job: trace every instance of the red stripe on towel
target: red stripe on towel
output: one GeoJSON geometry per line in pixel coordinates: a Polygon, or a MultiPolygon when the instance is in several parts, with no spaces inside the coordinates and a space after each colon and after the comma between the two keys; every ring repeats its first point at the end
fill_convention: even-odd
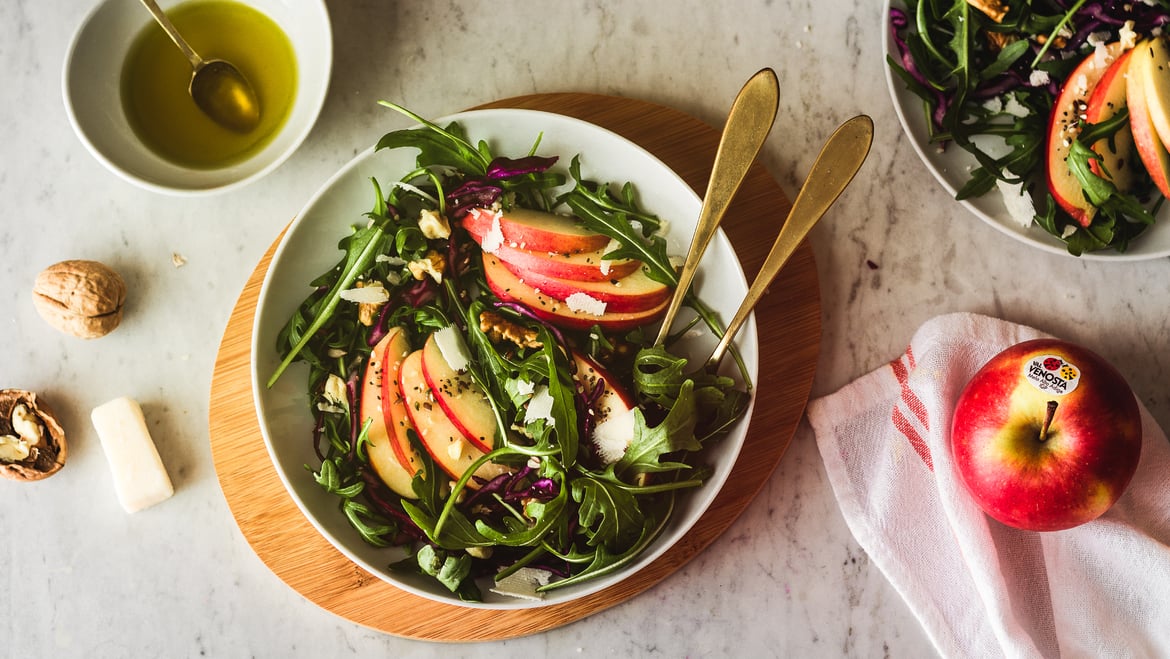
{"type": "MultiPolygon", "coordinates": [[[[894,374],[901,388],[901,401],[928,433],[930,428],[929,419],[925,406],[908,384],[909,370],[916,366],[912,350],[908,348],[904,356],[906,363],[900,358],[890,363],[894,374]]],[[[897,429],[905,435],[912,446],[929,469],[933,470],[933,464],[929,448],[923,438],[896,406],[892,415],[892,421],[897,429]]]]}

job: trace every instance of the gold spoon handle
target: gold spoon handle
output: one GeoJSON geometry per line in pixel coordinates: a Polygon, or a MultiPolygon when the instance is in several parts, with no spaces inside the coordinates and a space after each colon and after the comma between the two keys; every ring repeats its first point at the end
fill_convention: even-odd
{"type": "Polygon", "coordinates": [[[747,294],[707,363],[707,367],[713,369],[717,367],[732,340],[772,281],[809,231],[831,206],[852,180],[868,155],[873,135],[873,123],[869,116],[859,115],[842,124],[827,141],[813,165],[774,244],[760,269],[747,294]]]}
{"type": "Polygon", "coordinates": [[[758,72],[747,81],[732,104],[717,151],[695,231],[675,290],[663,321],[655,346],[663,343],[693,279],[701,257],[717,228],[732,198],[740,186],[769,132],[776,116],[778,105],[778,83],[775,73],[768,67],[758,72]]]}
{"type": "Polygon", "coordinates": [[[154,0],[140,0],[143,5],[148,9],[156,21],[164,30],[189,61],[194,69],[198,69],[203,63],[203,59],[193,50],[171,22],[164,12],[154,0]]]}

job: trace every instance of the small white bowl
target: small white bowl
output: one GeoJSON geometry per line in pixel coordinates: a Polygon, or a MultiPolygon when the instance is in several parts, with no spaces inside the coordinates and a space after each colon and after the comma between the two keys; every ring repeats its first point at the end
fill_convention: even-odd
{"type": "MultiPolygon", "coordinates": [[[[303,142],[318,117],[328,89],[332,63],[332,31],[324,0],[303,0],[291,3],[278,0],[248,0],[244,3],[267,15],[285,32],[293,48],[297,67],[296,96],[285,123],[265,147],[241,162],[218,169],[195,169],[178,165],[160,157],[143,144],[130,125],[123,108],[120,82],[123,64],[135,39],[154,20],[138,0],[102,0],[79,25],[65,59],[63,75],[63,94],[69,120],[82,142],[101,163],[124,179],[149,190],[178,195],[193,195],[232,190],[262,177],[282,164],[303,142]]],[[[183,0],[159,0],[164,11],[183,0]]]]}

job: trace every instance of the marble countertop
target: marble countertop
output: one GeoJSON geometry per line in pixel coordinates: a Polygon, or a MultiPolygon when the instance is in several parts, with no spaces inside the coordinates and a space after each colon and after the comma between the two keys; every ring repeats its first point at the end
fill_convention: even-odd
{"type": "Polygon", "coordinates": [[[301,149],[275,173],[241,190],[211,197],[175,198],[146,192],[115,177],[90,156],[68,126],[59,79],[70,33],[85,12],[75,1],[0,3],[0,192],[4,216],[0,223],[0,386],[35,390],[54,403],[71,439],[67,469],[39,484],[0,481],[0,638],[9,657],[611,656],[925,656],[935,651],[909,610],[850,534],[838,509],[811,432],[804,422],[773,478],[723,538],[666,581],[624,604],[542,634],[504,642],[450,646],[403,639],[367,629],[318,608],[280,581],[254,554],[232,519],[215,475],[208,437],[208,393],[218,344],[239,291],[265,249],[323,181],[383,133],[385,97],[432,117],[500,98],[540,92],[581,91],[632,97],[667,105],[719,126],[740,84],[762,66],[775,68],[781,83],[780,115],[761,158],[791,198],[823,141],[842,120],[864,111],[876,120],[875,146],[859,176],[811,236],[823,300],[823,341],[813,396],[827,394],[899,355],[920,323],[944,311],[975,311],[1031,325],[1091,346],[1118,365],[1163,428],[1170,422],[1166,260],[1105,264],[1049,254],[1010,240],[957,205],[932,179],[901,131],[885,88],[881,3],[876,0],[821,2],[773,0],[524,3],[391,3],[372,0],[329,0],[336,42],[333,81],[321,118],[301,149]],[[104,339],[86,342],[52,331],[29,302],[32,280],[42,267],[68,258],[92,258],[111,264],[125,276],[131,293],[122,327],[104,339]],[[129,516],[118,505],[106,461],[87,415],[94,406],[124,394],[140,401],[177,490],[173,500],[129,516]]]}

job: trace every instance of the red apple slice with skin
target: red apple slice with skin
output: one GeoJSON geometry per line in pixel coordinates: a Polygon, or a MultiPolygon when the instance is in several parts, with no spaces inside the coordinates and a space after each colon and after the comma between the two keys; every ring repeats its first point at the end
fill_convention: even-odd
{"type": "Polygon", "coordinates": [[[495,295],[504,301],[522,304],[540,318],[560,327],[584,330],[596,325],[606,330],[617,331],[629,329],[650,323],[659,318],[665,311],[669,303],[669,298],[648,310],[636,312],[604,312],[599,315],[583,311],[575,311],[566,303],[544,294],[522,281],[497,258],[490,254],[485,254],[483,259],[485,277],[489,286],[495,295]]]}
{"type": "Polygon", "coordinates": [[[576,218],[517,207],[506,211],[497,211],[485,208],[472,208],[461,221],[464,227],[486,236],[491,230],[493,222],[498,222],[504,242],[513,247],[540,252],[573,253],[589,252],[604,249],[609,242],[609,237],[587,229],[576,218]]]}
{"type": "Polygon", "coordinates": [[[1135,48],[1129,67],[1127,90],[1127,99],[1130,115],[1130,122],[1136,149],[1144,165],[1155,185],[1164,196],[1170,197],[1170,154],[1158,135],[1152,114],[1151,101],[1147,92],[1152,85],[1142,83],[1152,75],[1146,70],[1154,65],[1156,52],[1149,41],[1144,41],[1135,48]]]}
{"type": "MultiPolygon", "coordinates": [[[[1135,169],[1137,158],[1131,129],[1127,125],[1119,129],[1111,139],[1099,139],[1090,148],[1101,157],[1101,161],[1090,160],[1090,168],[1095,175],[1110,180],[1121,193],[1131,191],[1136,182],[1135,169]]],[[[1110,119],[1126,106],[1128,65],[1133,53],[1131,49],[1125,52],[1115,60],[1095,87],[1087,102],[1085,121],[1090,124],[1100,124],[1110,119]]]]}
{"type": "Polygon", "coordinates": [[[658,305],[670,296],[672,288],[650,278],[642,267],[622,278],[598,282],[585,282],[562,279],[530,271],[525,271],[505,261],[500,262],[525,283],[545,294],[563,302],[575,293],[583,293],[607,305],[607,310],[614,312],[633,312],[644,311],[658,305]]]}
{"type": "Polygon", "coordinates": [[[409,345],[403,332],[398,328],[393,328],[377,343],[369,356],[364,376],[359,409],[361,424],[368,422],[366,453],[371,466],[382,481],[393,491],[406,498],[416,498],[412,486],[413,476],[421,465],[416,459],[413,467],[399,447],[393,429],[397,429],[397,421],[390,409],[396,407],[400,408],[400,415],[405,417],[405,410],[396,385],[396,380],[401,360],[409,351],[409,345]],[[390,382],[392,391],[387,392],[385,382],[390,382]]]}
{"type": "MultiPolygon", "coordinates": [[[[406,472],[413,475],[423,468],[421,456],[410,439],[409,432],[417,433],[408,416],[398,381],[402,361],[411,351],[408,338],[402,328],[396,327],[391,329],[379,344],[385,346],[382,359],[381,398],[382,412],[385,425],[389,429],[393,456],[406,472]]],[[[375,354],[380,349],[376,347],[375,354]]]]}
{"type": "Polygon", "coordinates": [[[634,407],[633,398],[610,372],[588,356],[573,350],[572,354],[576,367],[575,379],[582,383],[586,392],[591,392],[599,385],[605,387],[598,399],[596,410],[598,423],[629,410],[634,407]]]}
{"type": "Polygon", "coordinates": [[[452,423],[471,444],[483,452],[490,452],[495,446],[497,431],[496,419],[490,402],[480,386],[465,372],[458,372],[452,368],[436,340],[436,334],[432,334],[426,341],[422,350],[422,370],[425,381],[436,401],[452,423]]]}
{"type": "Polygon", "coordinates": [[[595,415],[593,432],[590,438],[599,456],[606,464],[618,461],[625,452],[633,438],[634,432],[633,398],[621,385],[613,375],[586,355],[573,351],[572,355],[576,366],[575,379],[581,383],[587,396],[599,386],[603,387],[594,410],[595,415]]]}
{"type": "Polygon", "coordinates": [[[467,226],[468,232],[484,249],[485,253],[493,254],[522,270],[559,278],[580,281],[607,281],[612,278],[619,278],[629,275],[641,266],[641,261],[625,260],[608,261],[603,258],[607,250],[603,248],[588,252],[566,253],[530,250],[512,246],[506,242],[494,246],[489,239],[485,247],[485,238],[488,234],[478,230],[483,227],[467,226]]]}
{"type": "Polygon", "coordinates": [[[1123,51],[1123,47],[1118,41],[1103,48],[1099,48],[1084,59],[1068,77],[1053,107],[1049,122],[1046,170],[1048,187],[1055,201],[1083,227],[1089,226],[1097,210],[1085,197],[1081,185],[1069,168],[1067,161],[1072,143],[1078,137],[1086,103],[1100,80],[1123,51]]]}
{"type": "Polygon", "coordinates": [[[1153,38],[1142,43],[1141,47],[1149,59],[1144,70],[1144,91],[1151,121],[1165,149],[1170,151],[1170,47],[1165,38],[1153,38]]]}
{"type": "MultiPolygon", "coordinates": [[[[399,384],[410,421],[416,429],[422,443],[435,463],[453,479],[459,479],[472,465],[485,454],[465,439],[443,410],[434,400],[423,374],[422,364],[423,350],[416,350],[405,358],[399,371],[399,384]]],[[[488,462],[480,466],[475,475],[487,481],[510,470],[505,466],[488,462]]],[[[473,479],[468,480],[467,486],[472,489],[478,489],[480,485],[473,479]]]]}

